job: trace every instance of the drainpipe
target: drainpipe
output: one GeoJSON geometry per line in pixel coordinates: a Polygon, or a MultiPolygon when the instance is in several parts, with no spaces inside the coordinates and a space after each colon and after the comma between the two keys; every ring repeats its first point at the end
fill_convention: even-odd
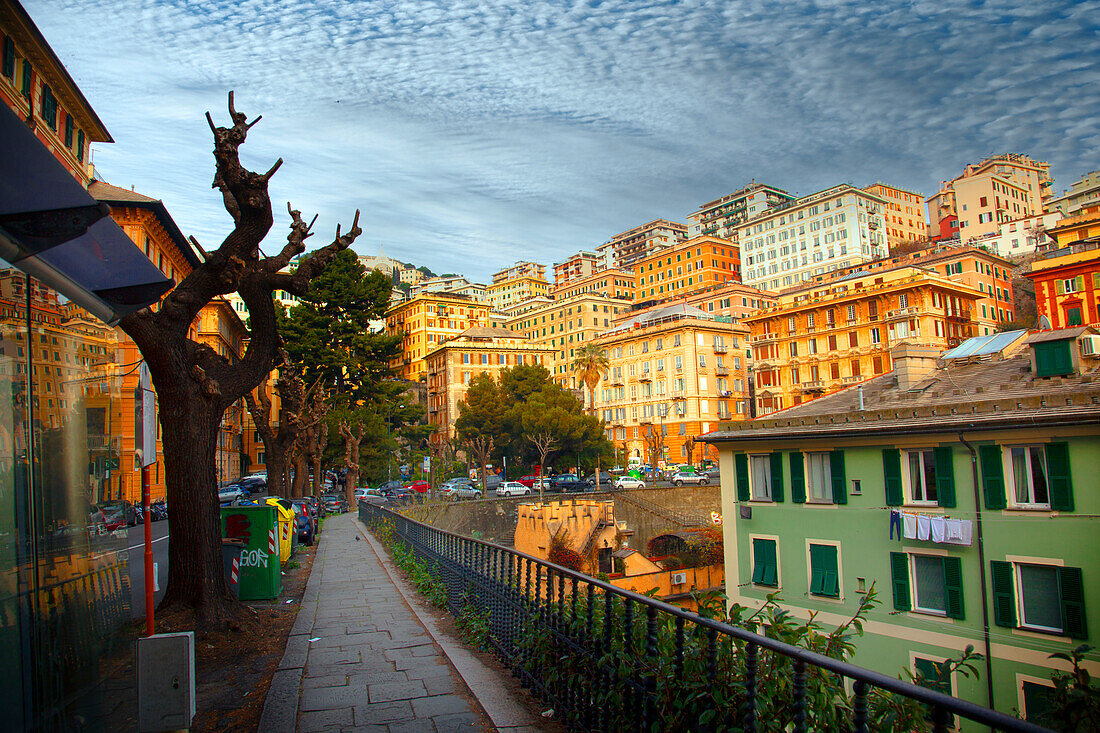
{"type": "Polygon", "coordinates": [[[987,686],[987,707],[992,709],[994,704],[993,675],[988,604],[989,605],[986,583],[986,578],[982,518],[982,505],[980,493],[977,454],[973,446],[964,438],[962,430],[958,435],[960,441],[970,453],[971,458],[973,491],[976,514],[976,527],[979,562],[983,625],[983,633],[984,637],[987,686]]]}

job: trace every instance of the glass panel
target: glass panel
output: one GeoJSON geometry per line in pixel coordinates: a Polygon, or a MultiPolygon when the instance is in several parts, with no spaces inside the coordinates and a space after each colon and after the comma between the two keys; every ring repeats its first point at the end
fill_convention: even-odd
{"type": "Polygon", "coordinates": [[[770,483],[770,456],[750,456],[752,472],[751,483],[754,499],[770,500],[771,496],[770,483]]]}
{"type": "Polygon", "coordinates": [[[943,562],[941,557],[932,556],[914,555],[913,559],[916,596],[916,606],[918,610],[931,611],[942,613],[946,613],[946,600],[945,596],[943,562]]]}
{"type": "Polygon", "coordinates": [[[935,455],[933,450],[922,451],[924,484],[924,495],[926,500],[932,502],[937,501],[936,479],[935,466],[935,455]]]}
{"type": "Polygon", "coordinates": [[[1061,600],[1057,568],[1051,566],[1019,565],[1019,587],[1021,600],[1023,625],[1058,631],[1062,631],[1061,600]]]}
{"type": "Polygon", "coordinates": [[[828,502],[832,501],[831,478],[828,454],[822,453],[806,454],[807,464],[806,478],[808,485],[810,499],[814,501],[828,502]]]}
{"type": "Polygon", "coordinates": [[[1041,504],[1049,504],[1049,497],[1045,459],[1045,450],[1041,447],[1033,446],[1028,449],[1030,453],[1032,494],[1034,503],[1041,504]]]}
{"type": "Polygon", "coordinates": [[[909,476],[909,484],[913,501],[923,501],[923,485],[921,479],[921,470],[920,454],[916,452],[908,452],[909,476]]]}
{"type": "Polygon", "coordinates": [[[1024,448],[1014,446],[1011,450],[1011,464],[1013,480],[1013,484],[1015,488],[1015,499],[1017,503],[1029,503],[1028,482],[1028,474],[1026,464],[1026,452],[1024,448]]]}

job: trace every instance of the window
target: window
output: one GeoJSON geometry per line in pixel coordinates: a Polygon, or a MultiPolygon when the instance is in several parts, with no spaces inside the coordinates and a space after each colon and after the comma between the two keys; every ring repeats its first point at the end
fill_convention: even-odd
{"type": "Polygon", "coordinates": [[[14,81],[15,65],[15,47],[13,39],[9,36],[5,36],[3,48],[3,53],[2,72],[4,76],[14,81]]]}
{"type": "Polygon", "coordinates": [[[1013,446],[1004,448],[1006,483],[1012,505],[1024,508],[1050,508],[1050,496],[1046,455],[1043,446],[1013,446]]]}
{"type": "Polygon", "coordinates": [[[752,538],[753,558],[753,568],[752,583],[774,587],[778,587],[777,541],[773,539],[752,538]]]}
{"type": "Polygon", "coordinates": [[[699,353],[698,355],[699,367],[704,368],[706,367],[706,361],[704,353],[699,353]]]}
{"type": "Polygon", "coordinates": [[[41,92],[40,115],[50,129],[56,130],[57,126],[57,101],[49,85],[43,83],[41,92]]]}
{"type": "Polygon", "coordinates": [[[1049,724],[1045,717],[1051,707],[1049,695],[1052,689],[1051,685],[1023,680],[1022,685],[1023,708],[1022,712],[1026,721],[1042,724],[1049,724]]]}
{"type": "Polygon", "coordinates": [[[895,610],[906,611],[910,610],[958,619],[964,619],[961,559],[942,555],[911,554],[894,552],[890,556],[894,606],[895,610]]]}
{"type": "Polygon", "coordinates": [[[1087,633],[1082,572],[1080,568],[1044,564],[991,561],[990,565],[993,596],[994,621],[997,626],[1014,628],[1018,627],[1043,632],[1063,634],[1073,638],[1087,638],[1087,633]]]}
{"type": "Polygon", "coordinates": [[[771,455],[749,455],[751,473],[750,482],[752,499],[759,501],[772,501],[771,476],[771,455]]]}
{"type": "Polygon", "coordinates": [[[810,564],[810,594],[838,598],[840,594],[838,563],[838,548],[834,545],[825,545],[809,544],[810,564]]]}
{"type": "Polygon", "coordinates": [[[941,556],[917,555],[911,555],[912,564],[914,599],[914,609],[921,612],[946,616],[946,592],[943,568],[945,558],[941,556]]]}
{"type": "Polygon", "coordinates": [[[914,657],[914,670],[917,684],[932,690],[948,695],[952,695],[952,682],[950,678],[940,679],[944,660],[937,661],[925,658],[914,657]]]}
{"type": "Polygon", "coordinates": [[[806,483],[810,502],[832,503],[833,499],[830,480],[831,474],[830,457],[829,453],[806,453],[805,458],[806,463],[805,467],[806,483]]]}
{"type": "Polygon", "coordinates": [[[906,451],[906,464],[905,483],[907,503],[918,504],[937,504],[936,469],[936,464],[934,451],[930,449],[906,451]]]}
{"type": "Polygon", "coordinates": [[[1058,376],[1074,372],[1072,356],[1070,352],[1070,340],[1065,340],[1041,342],[1033,344],[1034,356],[1037,376],[1041,377],[1058,376]]]}

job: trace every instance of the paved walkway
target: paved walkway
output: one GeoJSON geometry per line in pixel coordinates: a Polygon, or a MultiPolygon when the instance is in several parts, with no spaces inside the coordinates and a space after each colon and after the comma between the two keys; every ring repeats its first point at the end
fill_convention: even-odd
{"type": "Polygon", "coordinates": [[[470,655],[440,635],[432,620],[406,601],[406,596],[391,577],[392,566],[372,537],[366,534],[354,513],[327,518],[301,607],[270,689],[259,729],[267,733],[312,733],[316,731],[530,731],[535,721],[513,701],[501,700],[500,682],[478,662],[459,675],[448,654],[462,667],[469,667],[470,655]],[[482,700],[470,692],[474,686],[482,700]]]}

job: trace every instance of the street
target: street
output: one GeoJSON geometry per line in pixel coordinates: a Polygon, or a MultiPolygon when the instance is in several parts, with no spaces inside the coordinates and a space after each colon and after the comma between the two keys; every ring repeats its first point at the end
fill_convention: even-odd
{"type": "MultiPolygon", "coordinates": [[[[144,548],[144,524],[140,523],[136,526],[128,529],[127,549],[129,554],[129,567],[131,594],[132,617],[136,619],[145,617],[144,548]]],[[[167,584],[168,562],[169,521],[153,522],[151,526],[153,561],[156,567],[159,589],[155,591],[154,598],[157,604],[161,599],[167,584]]]]}

